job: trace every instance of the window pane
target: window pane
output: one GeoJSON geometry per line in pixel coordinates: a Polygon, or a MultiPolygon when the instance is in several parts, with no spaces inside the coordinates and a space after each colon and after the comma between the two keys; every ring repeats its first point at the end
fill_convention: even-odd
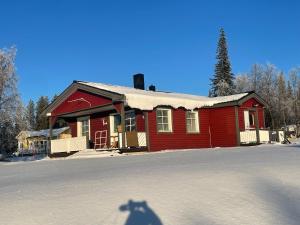
{"type": "Polygon", "coordinates": [[[114,115],[114,132],[118,132],[118,128],[117,130],[118,127],[121,123],[121,116],[117,114],[118,115],[114,115]]]}
{"type": "Polygon", "coordinates": [[[81,135],[84,136],[88,136],[89,134],[89,125],[88,120],[85,120],[81,121],[81,135]]]}
{"type": "Polygon", "coordinates": [[[128,111],[130,112],[126,112],[125,115],[125,119],[126,131],[132,131],[136,130],[135,121],[136,117],[135,119],[135,112],[133,111],[128,111]]]}
{"type": "Polygon", "coordinates": [[[168,122],[168,118],[167,117],[163,117],[162,120],[163,123],[167,124],[168,122]]]}
{"type": "Polygon", "coordinates": [[[191,113],[190,117],[193,119],[195,119],[196,113],[191,113]]]}
{"type": "Polygon", "coordinates": [[[187,112],[187,118],[188,120],[191,116],[191,112],[187,112]]]}
{"type": "Polygon", "coordinates": [[[163,125],[162,124],[159,124],[157,125],[158,131],[163,131],[163,125]]]}
{"type": "Polygon", "coordinates": [[[161,123],[159,124],[163,123],[163,121],[162,117],[157,117],[157,123],[161,123]]]}
{"type": "Polygon", "coordinates": [[[191,123],[191,132],[195,132],[196,131],[195,128],[195,123],[191,123]]]}
{"type": "Polygon", "coordinates": [[[158,109],[157,112],[157,127],[158,131],[164,132],[168,132],[171,131],[172,124],[170,124],[170,115],[171,117],[170,111],[171,113],[170,109],[158,109]]]}
{"type": "Polygon", "coordinates": [[[186,124],[187,132],[198,132],[199,130],[198,125],[199,127],[198,122],[198,113],[196,112],[187,112],[186,124]]]}
{"type": "Polygon", "coordinates": [[[187,131],[190,132],[191,132],[191,125],[189,124],[187,124],[187,131]]]}
{"type": "Polygon", "coordinates": [[[135,131],[136,129],[136,128],[135,124],[131,126],[131,130],[129,131],[135,131]]]}
{"type": "Polygon", "coordinates": [[[169,131],[169,127],[168,124],[164,124],[163,127],[164,125],[164,131],[169,131]]]}

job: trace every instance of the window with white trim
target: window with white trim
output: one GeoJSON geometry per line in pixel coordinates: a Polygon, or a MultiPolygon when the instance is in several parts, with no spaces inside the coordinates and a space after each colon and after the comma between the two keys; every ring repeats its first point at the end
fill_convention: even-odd
{"type": "Polygon", "coordinates": [[[85,120],[81,121],[82,126],[81,135],[84,136],[89,136],[89,121],[88,120],[85,120]]]}
{"type": "Polygon", "coordinates": [[[196,111],[187,111],[186,114],[186,125],[187,133],[198,133],[199,131],[199,121],[198,112],[196,111]]]}
{"type": "Polygon", "coordinates": [[[129,111],[125,113],[125,130],[131,132],[131,131],[135,131],[136,129],[136,119],[135,112],[133,111],[129,111]]]}
{"type": "Polygon", "coordinates": [[[89,117],[82,117],[77,119],[77,126],[78,126],[77,130],[78,136],[86,136],[90,138],[90,126],[89,117]]]}
{"type": "Polygon", "coordinates": [[[162,108],[158,108],[156,111],[157,121],[157,131],[160,132],[172,132],[172,116],[171,109],[162,108]]]}
{"type": "Polygon", "coordinates": [[[255,112],[251,111],[249,111],[249,121],[250,127],[254,127],[255,125],[255,112]]]}
{"type": "Polygon", "coordinates": [[[253,111],[245,110],[244,113],[244,121],[245,129],[250,129],[255,127],[255,112],[253,111]]]}

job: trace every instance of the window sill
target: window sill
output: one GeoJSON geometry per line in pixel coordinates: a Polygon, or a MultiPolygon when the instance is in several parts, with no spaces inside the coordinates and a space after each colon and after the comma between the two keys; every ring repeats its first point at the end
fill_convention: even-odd
{"type": "Polygon", "coordinates": [[[173,131],[157,131],[158,134],[173,134],[173,131]]]}

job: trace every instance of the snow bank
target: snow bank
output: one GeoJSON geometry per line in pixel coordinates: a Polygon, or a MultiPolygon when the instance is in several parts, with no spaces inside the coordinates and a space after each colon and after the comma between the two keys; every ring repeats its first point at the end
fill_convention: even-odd
{"type": "Polygon", "coordinates": [[[143,110],[151,110],[156,107],[161,105],[166,106],[170,106],[176,108],[183,107],[190,110],[197,108],[208,106],[212,106],[219,103],[229,102],[238,100],[247,95],[249,93],[245,93],[227,96],[217,97],[211,97],[191,95],[188,94],[172,93],[156,91],[150,91],[137,89],[128,87],[104,84],[100,83],[86,82],[81,81],[77,83],[79,83],[90,86],[96,88],[120,94],[125,96],[127,105],[132,108],[137,108],[143,110]]]}

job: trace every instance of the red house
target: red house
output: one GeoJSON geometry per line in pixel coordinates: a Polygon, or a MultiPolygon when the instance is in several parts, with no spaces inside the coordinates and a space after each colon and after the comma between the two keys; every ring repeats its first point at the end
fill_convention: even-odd
{"type": "Polygon", "coordinates": [[[63,120],[71,129],[72,139],[55,140],[51,141],[51,153],[80,150],[86,148],[104,149],[109,148],[139,148],[154,151],[169,149],[179,149],[238,146],[244,143],[269,141],[268,133],[265,129],[264,112],[265,102],[254,92],[243,93],[229,96],[212,98],[208,97],[166,92],[156,91],[154,86],[150,86],[150,90],[144,90],[144,78],[142,74],[136,74],[134,78],[134,88],[81,81],[75,81],[60,94],[57,99],[48,106],[45,111],[50,120],[50,132],[57,122],[63,120]],[[84,140],[83,145],[79,143],[84,140]]]}

